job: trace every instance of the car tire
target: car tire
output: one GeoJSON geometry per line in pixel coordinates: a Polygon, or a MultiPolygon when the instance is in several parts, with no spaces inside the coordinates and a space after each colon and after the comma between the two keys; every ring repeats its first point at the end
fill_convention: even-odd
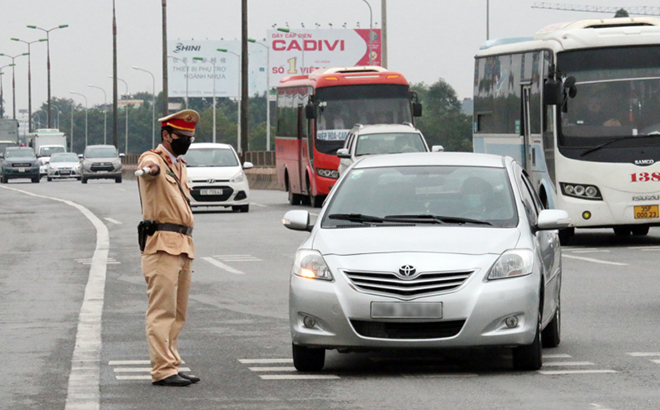
{"type": "Polygon", "coordinates": [[[38,177],[33,177],[31,180],[32,183],[39,183],[41,178],[42,177],[36,176],[38,177]]]}
{"type": "Polygon", "coordinates": [[[52,178],[51,177],[47,177],[47,181],[50,182],[52,181],[52,178]]]}
{"type": "Polygon", "coordinates": [[[529,345],[521,346],[514,348],[512,352],[513,366],[516,370],[522,370],[527,371],[540,369],[542,365],[542,317],[540,309],[539,310],[535,336],[533,342],[529,345]]]}
{"type": "Polygon", "coordinates": [[[313,348],[292,344],[292,349],[294,366],[297,370],[306,372],[311,371],[319,371],[323,369],[325,358],[325,349],[321,348],[313,348]]]}
{"type": "Polygon", "coordinates": [[[292,205],[300,205],[301,203],[301,195],[292,193],[291,189],[289,186],[288,193],[288,200],[291,206],[292,205]]]}
{"type": "Polygon", "coordinates": [[[0,182],[4,184],[8,183],[8,178],[4,175],[0,177],[0,182]]]}
{"type": "Polygon", "coordinates": [[[87,178],[83,177],[81,177],[81,183],[83,184],[87,184],[87,178]]]}
{"type": "Polygon", "coordinates": [[[635,226],[631,228],[632,235],[637,236],[644,236],[648,234],[649,230],[649,226],[635,226]]]}
{"type": "Polygon", "coordinates": [[[250,209],[249,205],[244,205],[240,206],[240,212],[245,213],[249,212],[249,207],[250,209]]]}
{"type": "Polygon", "coordinates": [[[618,226],[620,227],[615,227],[613,228],[614,234],[618,237],[626,237],[630,235],[631,234],[631,230],[629,227],[623,226],[618,226]]]}
{"type": "Polygon", "coordinates": [[[571,227],[572,228],[567,228],[559,230],[559,237],[560,243],[562,246],[566,246],[571,240],[574,235],[575,229],[571,227]]]}
{"type": "Polygon", "coordinates": [[[75,178],[79,181],[81,181],[82,177],[77,177],[75,178]]]}
{"type": "Polygon", "coordinates": [[[557,347],[560,343],[561,339],[561,304],[559,296],[557,306],[553,319],[551,321],[542,332],[542,346],[545,348],[553,348],[557,347]]]}
{"type": "Polygon", "coordinates": [[[115,177],[115,182],[118,183],[122,183],[122,177],[117,177],[116,179],[115,177]]]}

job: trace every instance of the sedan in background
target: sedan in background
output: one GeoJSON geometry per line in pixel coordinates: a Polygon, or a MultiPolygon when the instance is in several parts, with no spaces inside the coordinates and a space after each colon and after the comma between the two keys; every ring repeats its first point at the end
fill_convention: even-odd
{"type": "Polygon", "coordinates": [[[114,179],[116,183],[122,183],[122,166],[121,157],[125,154],[119,154],[117,149],[112,145],[91,145],[86,147],[82,158],[81,179],[82,184],[86,184],[89,179],[114,179]]]}
{"type": "Polygon", "coordinates": [[[240,161],[233,147],[229,144],[211,143],[193,143],[183,157],[187,165],[188,181],[192,198],[191,207],[198,207],[202,206],[211,207],[231,207],[234,212],[249,212],[249,190],[248,181],[243,169],[253,168],[253,163],[246,162],[241,166],[240,161]]]}
{"type": "Polygon", "coordinates": [[[523,168],[510,157],[468,153],[445,153],[439,156],[422,153],[373,156],[355,163],[336,184],[312,227],[308,211],[289,211],[282,221],[288,229],[311,231],[310,236],[297,250],[290,278],[289,308],[294,366],[301,371],[320,370],[324,365],[325,349],[337,349],[341,352],[370,349],[499,347],[512,348],[512,367],[521,370],[534,370],[542,367],[542,347],[556,347],[560,341],[560,295],[562,275],[560,245],[557,230],[568,226],[570,221],[565,210],[545,210],[523,168]]]}
{"type": "Polygon", "coordinates": [[[0,170],[0,182],[7,183],[9,179],[28,178],[34,183],[39,183],[40,179],[40,174],[39,172],[40,164],[33,149],[29,147],[6,147],[3,152],[2,158],[0,158],[1,163],[0,170]]]}
{"type": "Polygon", "coordinates": [[[80,160],[75,153],[54,153],[50,158],[47,168],[47,180],[51,181],[54,179],[73,178],[81,180],[80,160]]]}

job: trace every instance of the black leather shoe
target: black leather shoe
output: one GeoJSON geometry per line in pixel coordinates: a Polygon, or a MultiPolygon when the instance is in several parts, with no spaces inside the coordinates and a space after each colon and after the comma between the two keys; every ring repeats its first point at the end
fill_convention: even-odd
{"type": "Polygon", "coordinates": [[[196,383],[200,381],[201,379],[198,377],[190,374],[182,373],[184,372],[179,372],[178,374],[181,378],[189,380],[192,383],[196,383]]]}
{"type": "Polygon", "coordinates": [[[192,382],[185,378],[180,377],[180,376],[176,374],[166,378],[152,383],[153,385],[164,386],[168,386],[181,387],[190,385],[192,382]]]}

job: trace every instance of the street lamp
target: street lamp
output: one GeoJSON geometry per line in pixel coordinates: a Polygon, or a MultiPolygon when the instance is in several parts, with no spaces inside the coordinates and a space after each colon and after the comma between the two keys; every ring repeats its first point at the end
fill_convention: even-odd
{"type": "Polygon", "coordinates": [[[216,74],[216,62],[214,58],[209,60],[201,57],[193,57],[193,60],[201,61],[206,63],[207,62],[211,63],[213,66],[213,124],[213,131],[212,133],[213,143],[216,143],[216,84],[215,80],[216,74]]]}
{"type": "Polygon", "coordinates": [[[107,144],[107,94],[103,88],[94,85],[88,84],[88,87],[94,88],[98,89],[102,91],[104,95],[104,110],[103,108],[104,114],[104,144],[107,144]]]}
{"type": "MultiPolygon", "coordinates": [[[[3,79],[4,78],[0,77],[0,118],[3,118],[5,113],[4,106],[3,83],[3,79]]],[[[3,69],[7,67],[14,66],[14,64],[9,64],[4,66],[0,67],[0,76],[5,75],[2,71],[3,69]]]]}
{"type": "Polygon", "coordinates": [[[266,83],[267,86],[266,99],[266,108],[267,108],[266,112],[267,122],[266,120],[267,126],[267,144],[266,150],[269,151],[270,149],[270,136],[271,132],[270,121],[270,89],[269,76],[270,70],[269,57],[269,53],[270,49],[268,46],[253,39],[248,38],[247,41],[252,43],[257,44],[267,49],[267,54],[266,83]]]}
{"type": "Polygon", "coordinates": [[[217,51],[233,54],[237,57],[238,67],[238,79],[237,104],[237,149],[238,153],[240,154],[242,153],[241,144],[241,119],[240,115],[241,97],[241,74],[240,76],[241,68],[241,56],[238,54],[228,50],[219,48],[218,47],[217,51]]]}
{"type": "Polygon", "coordinates": [[[370,22],[369,43],[369,66],[373,65],[372,49],[373,37],[373,30],[372,9],[370,5],[367,1],[368,0],[363,0],[368,6],[369,7],[370,15],[370,22]]]}
{"type": "MultiPolygon", "coordinates": [[[[87,99],[85,95],[77,92],[70,91],[71,94],[79,95],[83,97],[85,100],[85,148],[87,147],[88,143],[88,108],[87,99]]],[[[73,111],[73,107],[72,105],[72,109],[73,111]]],[[[73,115],[72,113],[72,117],[73,119],[73,115]]],[[[73,124],[72,127],[73,129],[73,124]]]]}
{"type": "Polygon", "coordinates": [[[12,85],[13,115],[13,119],[16,119],[15,86],[15,64],[14,62],[15,58],[22,56],[28,55],[28,53],[24,53],[14,56],[9,56],[5,54],[1,53],[0,52],[0,56],[4,56],[12,59],[12,64],[9,65],[12,66],[12,85]]]}
{"type": "Polygon", "coordinates": [[[34,115],[29,117],[30,119],[29,123],[31,123],[36,120],[33,120],[33,117],[35,117],[37,118],[36,123],[37,121],[38,127],[36,128],[41,128],[42,126],[41,118],[38,112],[35,112],[34,115]]]}
{"type": "MultiPolygon", "coordinates": [[[[125,136],[125,153],[128,154],[128,119],[129,111],[128,113],[129,104],[127,99],[127,104],[125,106],[126,115],[125,136]]],[[[119,78],[117,78],[117,81],[120,81],[124,83],[126,88],[126,96],[128,100],[129,95],[128,86],[128,85],[126,81],[119,78]]],[[[107,76],[110,78],[115,78],[111,75],[107,76]]]]}
{"type": "MultiPolygon", "coordinates": [[[[304,74],[303,70],[305,63],[304,64],[305,59],[304,44],[304,40],[303,42],[302,53],[302,57],[301,74],[304,74]]],[[[290,33],[290,28],[278,27],[277,30],[282,32],[289,33],[290,33]]]]}
{"type": "MultiPolygon", "coordinates": [[[[43,42],[48,40],[46,39],[41,39],[30,42],[16,38],[11,38],[12,41],[16,41],[25,43],[28,47],[28,106],[28,118],[31,118],[32,114],[31,103],[31,57],[30,53],[31,53],[30,47],[32,43],[43,42]]],[[[29,132],[32,132],[31,121],[28,121],[29,132]]]]}
{"type": "Polygon", "coordinates": [[[69,27],[65,24],[47,30],[33,25],[29,25],[26,27],[33,29],[38,29],[46,32],[47,36],[47,63],[48,85],[48,128],[52,127],[51,126],[51,91],[50,68],[50,64],[49,41],[49,32],[54,30],[69,27]]]}
{"type": "Polygon", "coordinates": [[[152,149],[156,148],[155,147],[155,78],[153,74],[149,71],[135,66],[131,67],[136,70],[143,71],[151,75],[152,79],[152,149]]]}
{"type": "Polygon", "coordinates": [[[183,59],[173,56],[168,55],[169,58],[171,58],[176,61],[180,61],[184,64],[186,68],[186,72],[185,76],[186,80],[185,104],[185,108],[188,109],[188,84],[189,68],[186,61],[183,59]]]}

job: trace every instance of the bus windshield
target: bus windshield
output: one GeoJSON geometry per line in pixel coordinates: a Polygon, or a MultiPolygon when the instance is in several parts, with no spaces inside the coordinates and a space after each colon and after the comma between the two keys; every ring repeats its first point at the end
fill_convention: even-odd
{"type": "Polygon", "coordinates": [[[324,153],[332,153],[342,146],[348,132],[357,123],[365,125],[382,123],[399,124],[406,122],[412,123],[412,115],[410,102],[409,87],[404,85],[373,84],[375,85],[358,85],[317,88],[316,95],[319,105],[317,122],[316,145],[317,150],[324,153]]]}
{"type": "Polygon", "coordinates": [[[660,138],[635,138],[633,137],[660,134],[660,46],[634,46],[580,50],[557,53],[557,67],[563,75],[575,77],[577,90],[575,98],[568,98],[566,112],[561,112],[561,130],[558,143],[560,148],[595,148],[616,139],[622,142],[608,146],[615,147],[624,147],[644,145],[660,145],[660,138]]]}

